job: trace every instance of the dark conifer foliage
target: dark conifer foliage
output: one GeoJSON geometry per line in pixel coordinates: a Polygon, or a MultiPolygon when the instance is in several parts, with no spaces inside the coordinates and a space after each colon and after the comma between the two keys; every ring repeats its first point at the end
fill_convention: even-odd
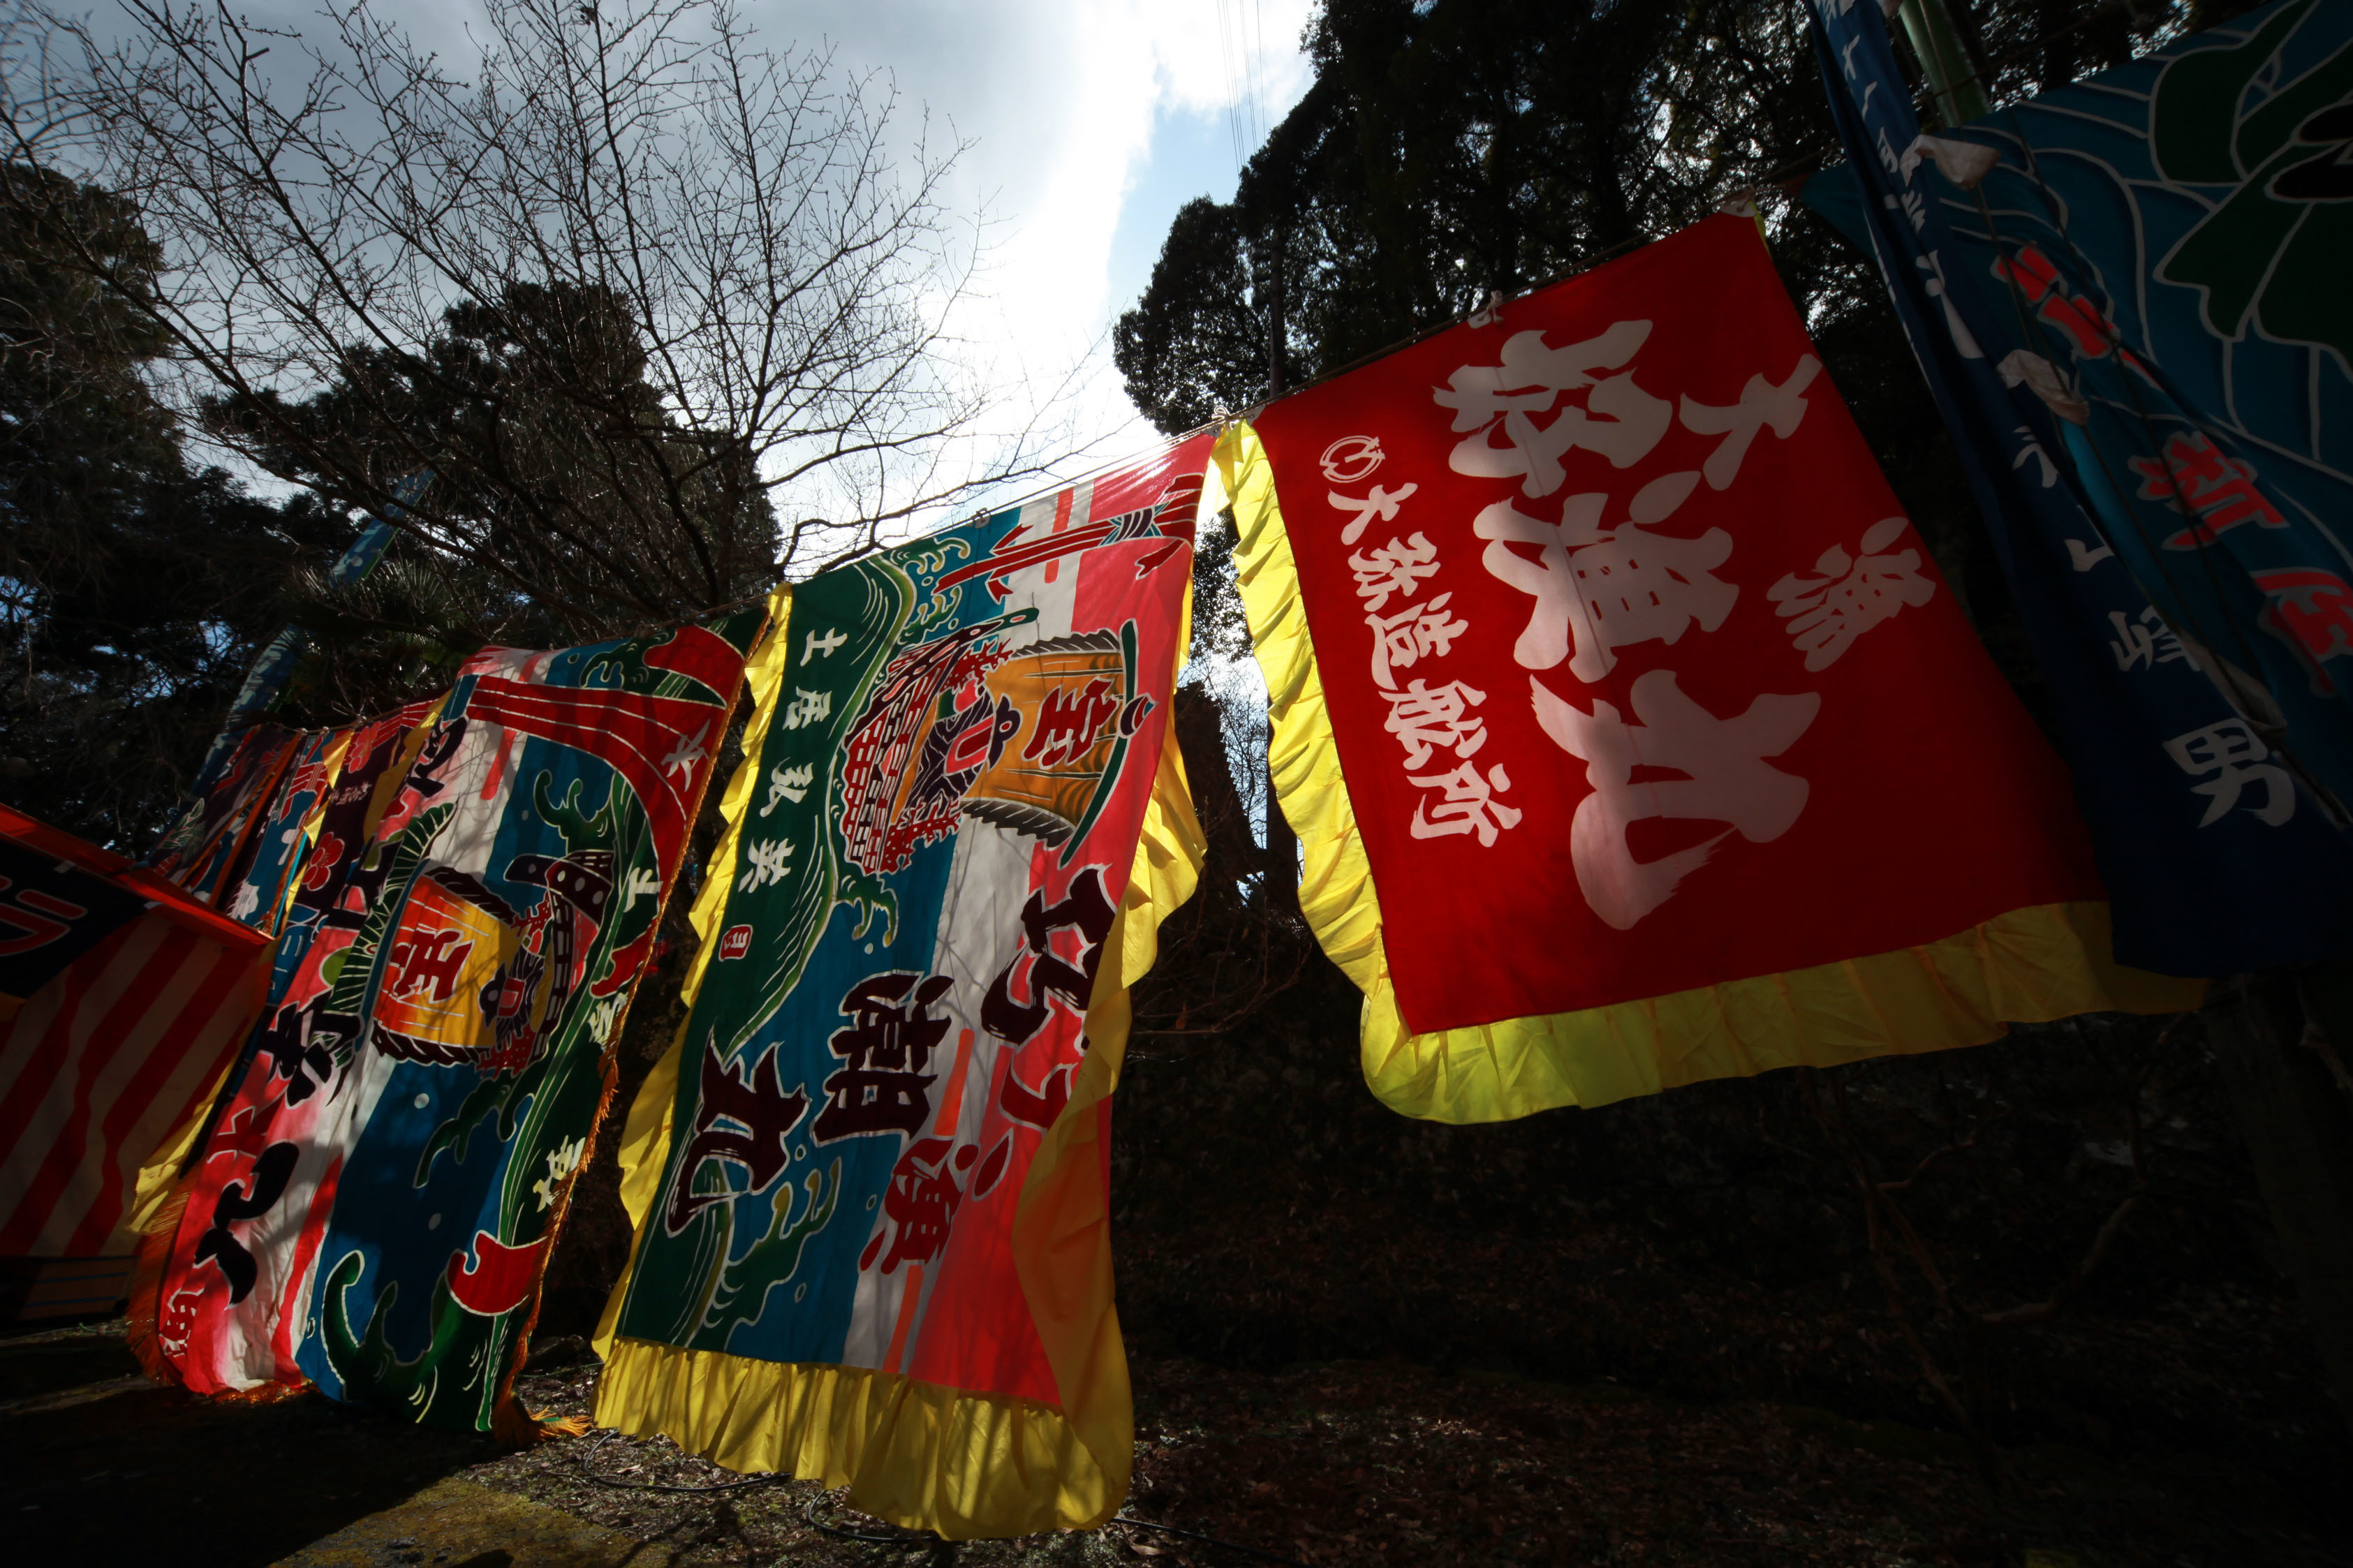
{"type": "MultiPolygon", "coordinates": [[[[1271,292],[1281,267],[1286,386],[1298,386],[1463,317],[1493,294],[1512,295],[1615,256],[1704,216],[1734,195],[1756,192],[1776,262],[1873,450],[1996,658],[2031,710],[2041,709],[2040,680],[1958,464],[1870,260],[1793,197],[1804,176],[1841,157],[1799,5],[1747,0],[1645,5],[1534,0],[1328,0],[1307,34],[1314,81],[1243,169],[1232,203],[1199,198],[1178,213],[1144,296],[1118,322],[1113,355],[1137,408],[1171,434],[1267,395],[1271,292]]],[[[2000,100],[2122,61],[2159,36],[2221,21],[2252,6],[2242,0],[2080,6],[2050,0],[1981,0],[1954,7],[1975,66],[2000,100]]],[[[1925,86],[1917,93],[1926,124],[1935,120],[1925,86]]]]}
{"type": "Polygon", "coordinates": [[[561,282],[506,285],[492,301],[466,300],[444,312],[444,330],[417,352],[353,344],[329,388],[299,401],[270,393],[206,401],[206,423],[238,441],[270,472],[320,494],[336,494],[353,473],[387,483],[418,468],[430,472],[433,523],[480,540],[501,564],[496,574],[402,536],[385,565],[356,584],[332,588],[317,574],[305,580],[294,619],[311,632],[315,655],[292,697],[308,721],[329,721],[380,710],[448,677],[449,667],[483,642],[555,647],[646,621],[646,602],[725,605],[764,593],[775,579],[779,548],[773,508],[744,444],[684,431],[650,383],[642,332],[608,291],[561,282]],[[670,518],[691,519],[687,551],[650,549],[670,518]]]}
{"type": "Polygon", "coordinates": [[[142,851],[174,811],[257,648],[281,622],[290,572],[331,558],[352,531],[343,520],[308,502],[280,507],[248,493],[218,468],[192,468],[144,376],[164,345],[132,306],[58,261],[69,239],[101,250],[135,289],[151,275],[157,251],[129,203],[51,171],[17,164],[0,170],[0,615],[5,615],[5,678],[0,678],[0,784],[12,805],[99,843],[142,851]]]}
{"type": "Polygon", "coordinates": [[[1702,216],[1720,196],[1833,140],[1795,7],[1719,4],[1688,5],[1333,0],[1309,31],[1314,84],[1250,162],[1231,205],[1195,202],[1179,216],[1145,298],[1121,322],[1117,360],[1139,407],[1171,431],[1199,420],[1204,388],[1239,407],[1266,385],[1266,302],[1278,265],[1284,283],[1289,378],[1293,385],[1467,313],[1491,292],[1516,293],[1580,264],[1702,216]]]}
{"type": "MultiPolygon", "coordinates": [[[[1514,294],[1697,220],[1734,193],[1762,186],[1777,263],[1818,333],[1851,317],[1868,323],[1868,342],[1851,345],[1906,373],[1889,396],[1927,406],[1866,260],[1775,187],[1841,157],[1806,31],[1806,6],[1772,0],[1696,0],[1671,5],[1570,0],[1327,0],[1307,34],[1314,80],[1244,168],[1233,202],[1195,201],[1178,214],[1145,295],[1120,321],[1114,354],[1137,407],[1170,433],[1198,424],[1217,403],[1238,409],[1265,395],[1270,297],[1279,267],[1284,301],[1286,383],[1292,387],[1465,315],[1492,293],[1514,294]]],[[[2242,0],[2079,5],[2063,0],[1980,0],[1953,6],[1976,68],[1999,101],[2121,62],[2158,37],[2216,24],[2252,6],[2242,0]]],[[[1874,366],[1840,383],[1896,381],[1874,366]]],[[[1857,406],[1867,431],[1876,411],[1857,406]]]]}

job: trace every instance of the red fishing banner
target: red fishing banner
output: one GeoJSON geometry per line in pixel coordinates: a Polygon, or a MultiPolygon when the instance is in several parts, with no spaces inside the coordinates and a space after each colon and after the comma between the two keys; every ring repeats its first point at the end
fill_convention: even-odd
{"type": "MultiPolygon", "coordinates": [[[[203,1105],[260,1007],[269,969],[263,934],[206,909],[159,875],[56,829],[0,806],[0,1257],[47,1258],[129,1258],[138,1173],[162,1141],[203,1105]]],[[[104,1298],[88,1304],[102,1311],[117,1293],[111,1280],[104,1298]]]]}
{"type": "MultiPolygon", "coordinates": [[[[2014,911],[2094,904],[2104,899],[2061,765],[1992,667],[1843,406],[1747,218],[1720,216],[1270,406],[1254,424],[1273,483],[1251,489],[1229,435],[1225,470],[1239,512],[1279,510],[1345,801],[1377,905],[1377,942],[1402,1026],[1415,1036],[1599,1008],[1947,942],[2014,911]]],[[[1260,517],[1243,517],[1243,574],[1262,657],[1296,630],[1267,582],[1273,542],[1260,517]]],[[[1314,857],[1314,773],[1278,711],[1277,783],[1314,857]]],[[[1307,900],[1329,946],[1346,903],[1311,862],[1307,900]]],[[[1279,710],[1290,692],[1270,663],[1279,710]]]]}

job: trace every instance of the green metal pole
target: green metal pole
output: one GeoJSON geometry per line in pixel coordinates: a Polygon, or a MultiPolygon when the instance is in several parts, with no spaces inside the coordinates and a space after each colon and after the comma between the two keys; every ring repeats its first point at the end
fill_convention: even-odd
{"type": "Polygon", "coordinates": [[[1951,127],[1989,113],[1992,106],[1964,50],[1945,0],[1902,0],[1900,13],[1908,38],[1927,76],[1944,126],[1951,127]]]}

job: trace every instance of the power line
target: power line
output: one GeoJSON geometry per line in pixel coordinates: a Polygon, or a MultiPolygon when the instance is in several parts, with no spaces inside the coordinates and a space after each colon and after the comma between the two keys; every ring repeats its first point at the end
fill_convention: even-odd
{"type": "Polygon", "coordinates": [[[1236,172],[1238,176],[1247,163],[1249,148],[1255,142],[1246,142],[1243,121],[1243,82],[1238,55],[1246,58],[1247,50],[1239,47],[1240,16],[1229,16],[1229,4],[1238,4],[1240,0],[1215,0],[1221,68],[1226,90],[1228,121],[1236,172]]]}
{"type": "Polygon", "coordinates": [[[1238,0],[1238,4],[1248,7],[1248,32],[1244,50],[1244,75],[1250,99],[1253,147],[1264,144],[1268,130],[1266,108],[1260,72],[1264,54],[1261,0],[1238,0]]]}

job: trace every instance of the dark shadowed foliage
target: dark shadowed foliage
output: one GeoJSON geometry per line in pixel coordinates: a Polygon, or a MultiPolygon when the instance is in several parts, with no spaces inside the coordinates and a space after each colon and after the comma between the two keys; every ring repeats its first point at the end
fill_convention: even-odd
{"type": "Polygon", "coordinates": [[[279,506],[251,495],[218,469],[190,465],[174,424],[151,394],[145,371],[167,345],[133,309],[65,261],[68,251],[102,252],[134,289],[151,275],[158,252],[129,203],[52,171],[14,163],[0,168],[0,613],[5,613],[5,677],[0,677],[0,780],[17,808],[101,844],[142,853],[173,815],[256,650],[282,620],[289,574],[331,559],[352,531],[342,519],[307,502],[279,506]]]}

